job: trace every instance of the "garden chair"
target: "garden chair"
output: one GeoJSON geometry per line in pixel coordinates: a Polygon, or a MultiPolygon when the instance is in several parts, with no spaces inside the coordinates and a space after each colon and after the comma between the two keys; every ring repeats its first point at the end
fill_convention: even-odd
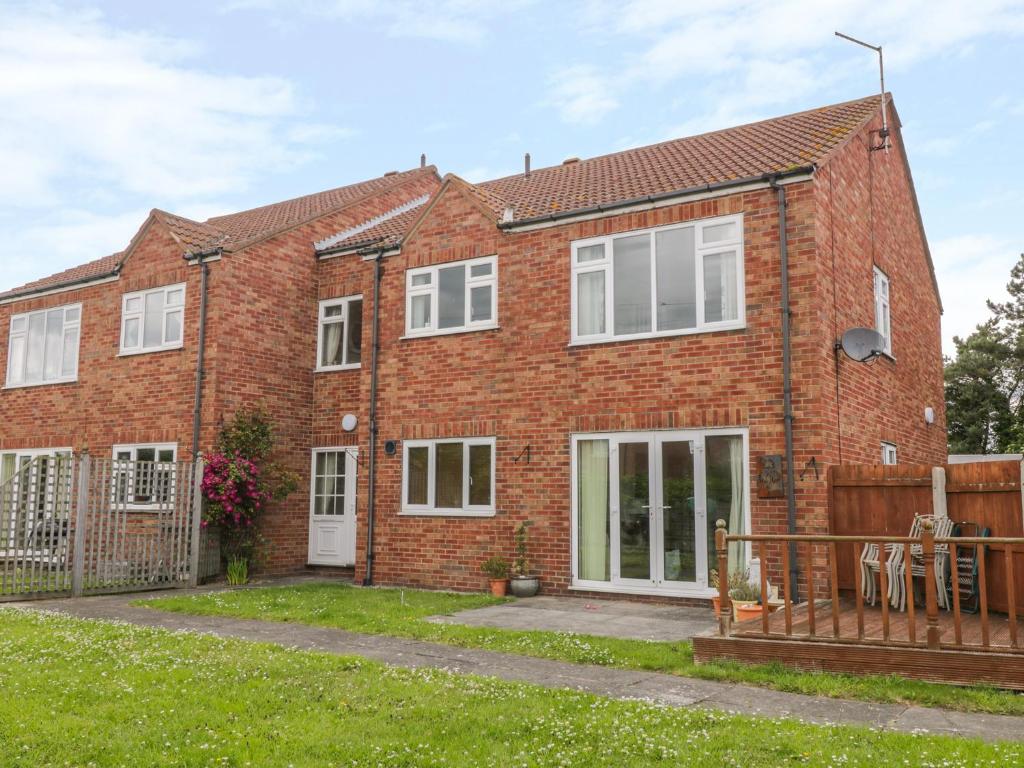
{"type": "MultiPolygon", "coordinates": [[[[888,591],[886,597],[897,610],[905,610],[907,595],[905,579],[905,569],[904,544],[885,544],[888,591]]],[[[864,597],[874,606],[877,598],[876,581],[880,566],[879,548],[877,543],[867,543],[862,550],[860,561],[864,597]]],[[[947,576],[949,568],[949,548],[947,544],[936,544],[934,566],[939,607],[949,608],[949,594],[947,590],[947,576]]],[[[919,539],[923,533],[925,520],[931,521],[935,538],[948,538],[952,535],[953,523],[948,517],[938,517],[930,515],[917,515],[907,537],[919,539]]],[[[911,544],[911,572],[913,577],[921,577],[925,575],[922,544],[911,544]]]]}
{"type": "MultiPolygon", "coordinates": [[[[950,595],[953,589],[959,589],[961,611],[969,613],[977,613],[980,607],[980,596],[978,584],[978,548],[974,546],[957,546],[956,569],[951,575],[950,595]]],[[[991,536],[991,530],[976,523],[966,521],[955,524],[953,537],[980,538],[987,538],[991,536]]],[[[982,547],[983,553],[987,547],[982,547]]]]}

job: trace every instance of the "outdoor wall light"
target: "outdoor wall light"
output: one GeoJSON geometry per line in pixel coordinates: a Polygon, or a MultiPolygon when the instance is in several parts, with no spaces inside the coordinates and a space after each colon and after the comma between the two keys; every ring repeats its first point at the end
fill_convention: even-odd
{"type": "Polygon", "coordinates": [[[347,432],[351,432],[357,427],[357,417],[353,414],[350,413],[343,416],[341,423],[342,429],[347,432]]]}
{"type": "Polygon", "coordinates": [[[927,406],[924,410],[924,419],[926,424],[930,425],[934,424],[935,420],[935,413],[933,407],[927,406]]]}

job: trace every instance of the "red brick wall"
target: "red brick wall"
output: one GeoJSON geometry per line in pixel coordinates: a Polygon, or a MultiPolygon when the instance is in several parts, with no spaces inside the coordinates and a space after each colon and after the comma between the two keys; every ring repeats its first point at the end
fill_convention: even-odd
{"type": "MultiPolygon", "coordinates": [[[[817,318],[821,333],[823,427],[828,437],[826,462],[880,464],[881,441],[896,443],[899,463],[942,464],[947,456],[939,302],[935,292],[906,169],[902,137],[897,120],[892,120],[889,152],[868,150],[879,141],[876,133],[856,135],[818,174],[817,185],[820,302],[817,318]],[[858,364],[840,353],[837,370],[833,344],[847,328],[858,326],[874,328],[874,266],[889,275],[893,358],[883,357],[869,364],[858,364]],[[923,418],[926,405],[935,409],[935,423],[929,427],[923,418]]],[[[880,128],[880,117],[869,128],[880,128]]]]}

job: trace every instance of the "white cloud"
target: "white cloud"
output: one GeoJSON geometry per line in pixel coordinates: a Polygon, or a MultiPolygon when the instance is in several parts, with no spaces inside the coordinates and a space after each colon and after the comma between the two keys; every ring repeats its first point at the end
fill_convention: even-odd
{"type": "Polygon", "coordinates": [[[942,323],[944,353],[952,355],[955,350],[952,341],[953,336],[968,336],[977,325],[990,317],[985,300],[1004,301],[1007,296],[1005,285],[1009,281],[1010,271],[1020,256],[1021,243],[1015,243],[987,235],[967,234],[931,242],[931,248],[944,308],[942,323]]]}
{"type": "Polygon", "coordinates": [[[246,190],[267,174],[309,162],[325,142],[342,140],[352,133],[347,128],[304,121],[293,84],[274,77],[241,77],[202,70],[196,62],[203,52],[186,40],[114,28],[98,13],[24,4],[0,5],[0,161],[0,210],[17,213],[0,218],[3,258],[0,262],[0,289],[123,248],[152,205],[178,211],[222,207],[212,201],[246,190]],[[86,207],[109,213],[85,213],[86,207]]]}
{"type": "Polygon", "coordinates": [[[476,166],[456,174],[463,179],[474,184],[482,182],[512,175],[516,173],[521,173],[522,169],[511,170],[503,167],[476,166]]]}
{"type": "Polygon", "coordinates": [[[592,124],[597,122],[607,114],[617,108],[619,102],[611,94],[615,87],[612,82],[597,72],[592,66],[579,65],[567,68],[554,74],[551,79],[551,92],[548,102],[556,106],[564,121],[572,123],[592,124]]]}
{"type": "Polygon", "coordinates": [[[763,113],[749,108],[791,103],[836,82],[857,79],[860,93],[869,93],[876,82],[877,62],[873,54],[833,37],[837,29],[885,46],[887,71],[894,74],[923,59],[960,54],[984,34],[1024,34],[1024,7],[1012,0],[982,0],[969,4],[954,0],[909,0],[881,5],[873,0],[753,0],[697,0],[688,3],[675,0],[596,0],[588,4],[581,20],[586,34],[593,36],[611,61],[601,69],[587,69],[568,89],[560,72],[550,87],[550,100],[567,120],[576,122],[591,111],[602,117],[612,111],[622,95],[639,86],[660,89],[688,78],[688,91],[703,93],[724,117],[734,113],[763,113]],[[608,52],[621,50],[617,58],[608,52]]]}
{"type": "Polygon", "coordinates": [[[294,14],[299,13],[346,23],[374,21],[383,24],[387,35],[398,38],[419,38],[458,43],[479,44],[487,36],[490,24],[498,17],[511,14],[530,4],[535,0],[389,0],[385,3],[374,0],[263,0],[230,0],[220,6],[221,13],[229,13],[243,11],[273,11],[277,15],[270,17],[271,22],[285,24],[294,14]]]}

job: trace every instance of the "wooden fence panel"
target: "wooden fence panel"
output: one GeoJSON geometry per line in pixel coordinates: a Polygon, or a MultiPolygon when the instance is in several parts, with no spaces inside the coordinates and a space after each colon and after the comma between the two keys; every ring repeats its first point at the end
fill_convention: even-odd
{"type": "MultiPolygon", "coordinates": [[[[931,467],[922,465],[842,465],[829,468],[830,501],[829,534],[836,535],[907,536],[915,515],[932,513],[931,467]]],[[[839,587],[853,591],[857,555],[851,547],[839,547],[838,559],[839,587]]]]}
{"type": "MultiPolygon", "coordinates": [[[[932,467],[925,465],[850,465],[833,467],[829,471],[829,533],[833,535],[877,536],[906,536],[916,515],[934,513],[932,467]]],[[[955,522],[973,522],[990,529],[992,537],[1024,537],[1024,512],[1021,487],[1022,465],[1017,460],[944,465],[947,516],[955,522]]],[[[1004,545],[993,545],[988,548],[985,567],[989,588],[989,608],[1001,612],[1008,611],[1006,580],[1007,572],[1004,545]]],[[[839,585],[841,589],[854,590],[856,554],[841,547],[838,562],[839,585]]],[[[1013,554],[1014,591],[1018,612],[1024,610],[1024,550],[1013,554]]]]}
{"type": "MultiPolygon", "coordinates": [[[[970,521],[989,528],[993,537],[1024,537],[1024,513],[1021,496],[1021,463],[1016,461],[1001,461],[951,465],[946,466],[946,492],[949,517],[955,521],[970,521]]],[[[993,545],[988,548],[985,565],[989,585],[989,605],[992,610],[1003,612],[1008,610],[1006,583],[1007,573],[1004,545],[993,545]]],[[[1013,556],[1014,590],[1018,611],[1024,608],[1024,552],[1016,551],[1013,556]]]]}

